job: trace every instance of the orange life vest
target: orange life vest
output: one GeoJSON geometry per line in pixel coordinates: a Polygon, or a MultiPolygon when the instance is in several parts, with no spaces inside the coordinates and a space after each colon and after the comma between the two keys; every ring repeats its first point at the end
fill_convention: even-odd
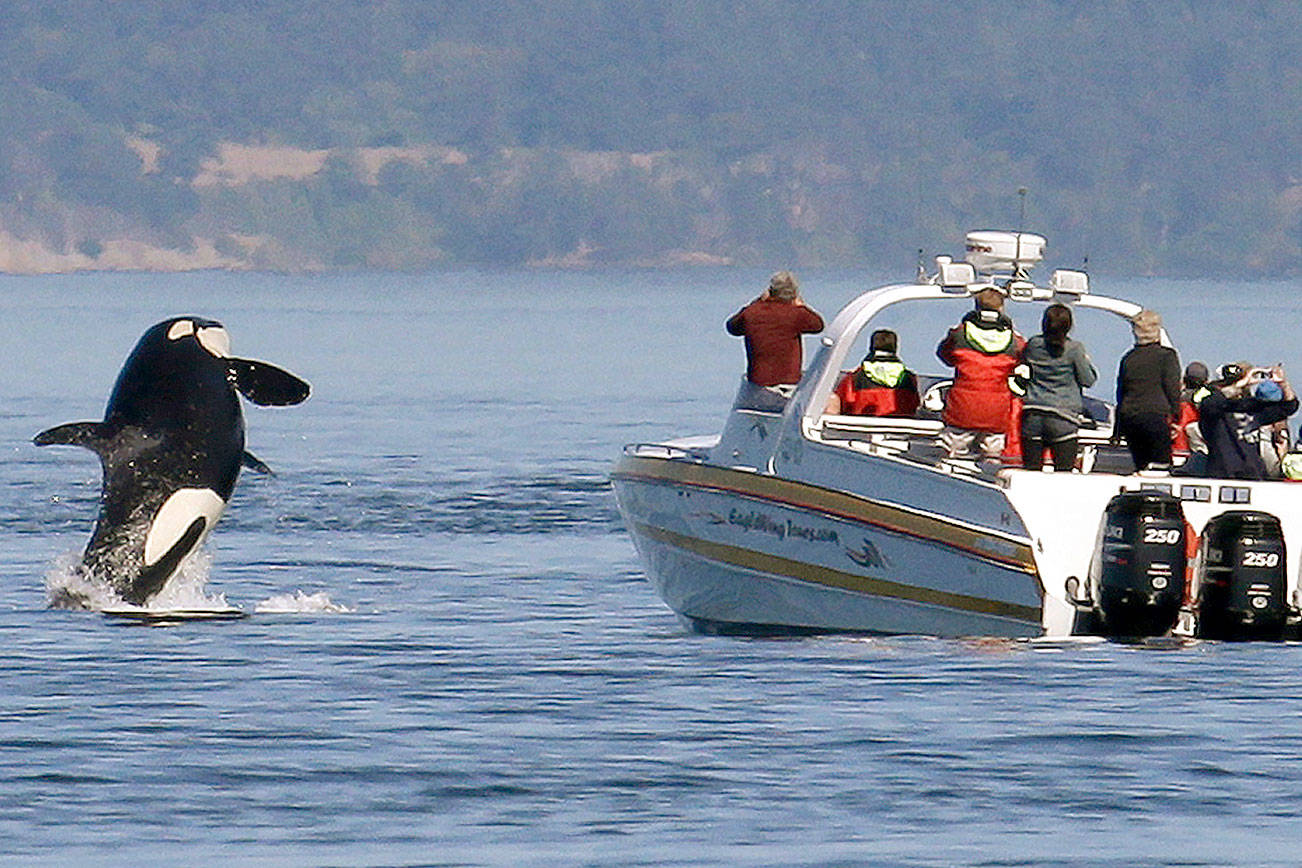
{"type": "Polygon", "coordinates": [[[1009,430],[1013,396],[1008,384],[1008,378],[1017,364],[1025,341],[1013,330],[1011,321],[1001,314],[993,324],[984,324],[970,313],[960,325],[951,330],[936,352],[941,360],[955,368],[954,382],[948,393],[942,419],[948,425],[958,428],[1004,434],[1009,430]]]}

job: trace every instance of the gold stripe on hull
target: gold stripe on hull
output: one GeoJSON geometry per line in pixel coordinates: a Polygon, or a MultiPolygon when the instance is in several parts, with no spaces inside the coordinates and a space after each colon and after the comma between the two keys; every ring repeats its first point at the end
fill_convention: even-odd
{"type": "Polygon", "coordinates": [[[1038,572],[1030,545],[1025,542],[993,536],[990,532],[963,526],[935,517],[798,481],[678,460],[624,456],[611,477],[655,483],[668,483],[730,493],[814,511],[833,517],[870,524],[881,529],[949,547],[1037,577],[1038,572]]]}
{"type": "Polygon", "coordinates": [[[717,562],[768,574],[879,597],[948,608],[984,615],[1018,620],[1037,624],[1041,621],[1039,608],[905,584],[879,578],[867,577],[725,544],[702,540],[637,522],[635,530],[651,539],[717,562]]]}

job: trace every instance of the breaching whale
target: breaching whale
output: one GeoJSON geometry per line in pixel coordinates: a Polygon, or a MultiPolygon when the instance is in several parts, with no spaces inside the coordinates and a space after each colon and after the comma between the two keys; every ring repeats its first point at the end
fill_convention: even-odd
{"type": "Polygon", "coordinates": [[[219,322],[195,317],[178,317],[161,322],[146,331],[125,362],[108,401],[103,421],[65,423],[35,436],[35,445],[77,445],[97,453],[104,471],[99,514],[81,566],[88,579],[111,587],[123,600],[141,606],[162,589],[192,551],[201,545],[225,509],[242,465],[265,473],[268,468],[245,450],[245,430],[238,393],[257,405],[296,405],[309,397],[309,383],[272,364],[229,356],[229,336],[219,322]]]}

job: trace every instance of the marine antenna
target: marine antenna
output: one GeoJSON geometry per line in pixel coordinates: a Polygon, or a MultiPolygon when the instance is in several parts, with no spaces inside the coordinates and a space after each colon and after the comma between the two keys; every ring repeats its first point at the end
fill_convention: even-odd
{"type": "Polygon", "coordinates": [[[1014,263],[1014,278],[1025,279],[1027,275],[1021,264],[1021,243],[1022,233],[1024,229],[1026,196],[1028,188],[1023,186],[1016,189],[1019,197],[1019,217],[1016,236],[1016,251],[1014,263]]]}

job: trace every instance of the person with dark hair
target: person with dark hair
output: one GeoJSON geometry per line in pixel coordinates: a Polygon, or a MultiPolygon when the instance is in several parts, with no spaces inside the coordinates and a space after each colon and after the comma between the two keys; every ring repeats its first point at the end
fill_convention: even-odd
{"type": "Polygon", "coordinates": [[[790,393],[801,377],[802,369],[801,334],[820,332],[825,326],[820,315],[806,305],[799,293],[799,284],[790,271],[780,271],[771,276],[768,289],[756,299],[728,319],[725,326],[729,334],[744,337],[747,360],[747,375],[738,396],[738,405],[780,413],[790,393]]]}
{"type": "Polygon", "coordinates": [[[1026,342],[1015,330],[1011,319],[1003,312],[1004,292],[996,287],[987,287],[974,294],[975,309],[964,316],[961,322],[949,331],[937,349],[938,359],[955,369],[953,383],[946,397],[940,440],[951,458],[968,454],[975,445],[985,458],[997,460],[1003,450],[1012,413],[1012,395],[1008,380],[1026,342]]]}
{"type": "Polygon", "coordinates": [[[1118,371],[1115,435],[1125,437],[1136,470],[1170,471],[1172,446],[1171,425],[1180,415],[1180,363],[1175,349],[1161,345],[1161,316],[1152,310],[1142,310],[1132,318],[1135,346],[1122,357],[1118,371]]]}
{"type": "Polygon", "coordinates": [[[873,332],[870,338],[869,352],[858,368],[842,376],[828,402],[826,413],[896,417],[910,417],[917,411],[920,401],[915,374],[905,367],[898,355],[898,337],[894,331],[882,329],[873,332]]]}
{"type": "Polygon", "coordinates": [[[1073,325],[1072,309],[1063,304],[1053,304],[1046,309],[1042,318],[1041,333],[1029,339],[1022,353],[1018,380],[1025,390],[1021,423],[1021,443],[1023,468],[1039,471],[1043,465],[1043,454],[1046,447],[1051,451],[1054,471],[1071,471],[1076,460],[1080,419],[1084,413],[1083,390],[1097,382],[1098,374],[1082,344],[1067,337],[1073,325]]]}

